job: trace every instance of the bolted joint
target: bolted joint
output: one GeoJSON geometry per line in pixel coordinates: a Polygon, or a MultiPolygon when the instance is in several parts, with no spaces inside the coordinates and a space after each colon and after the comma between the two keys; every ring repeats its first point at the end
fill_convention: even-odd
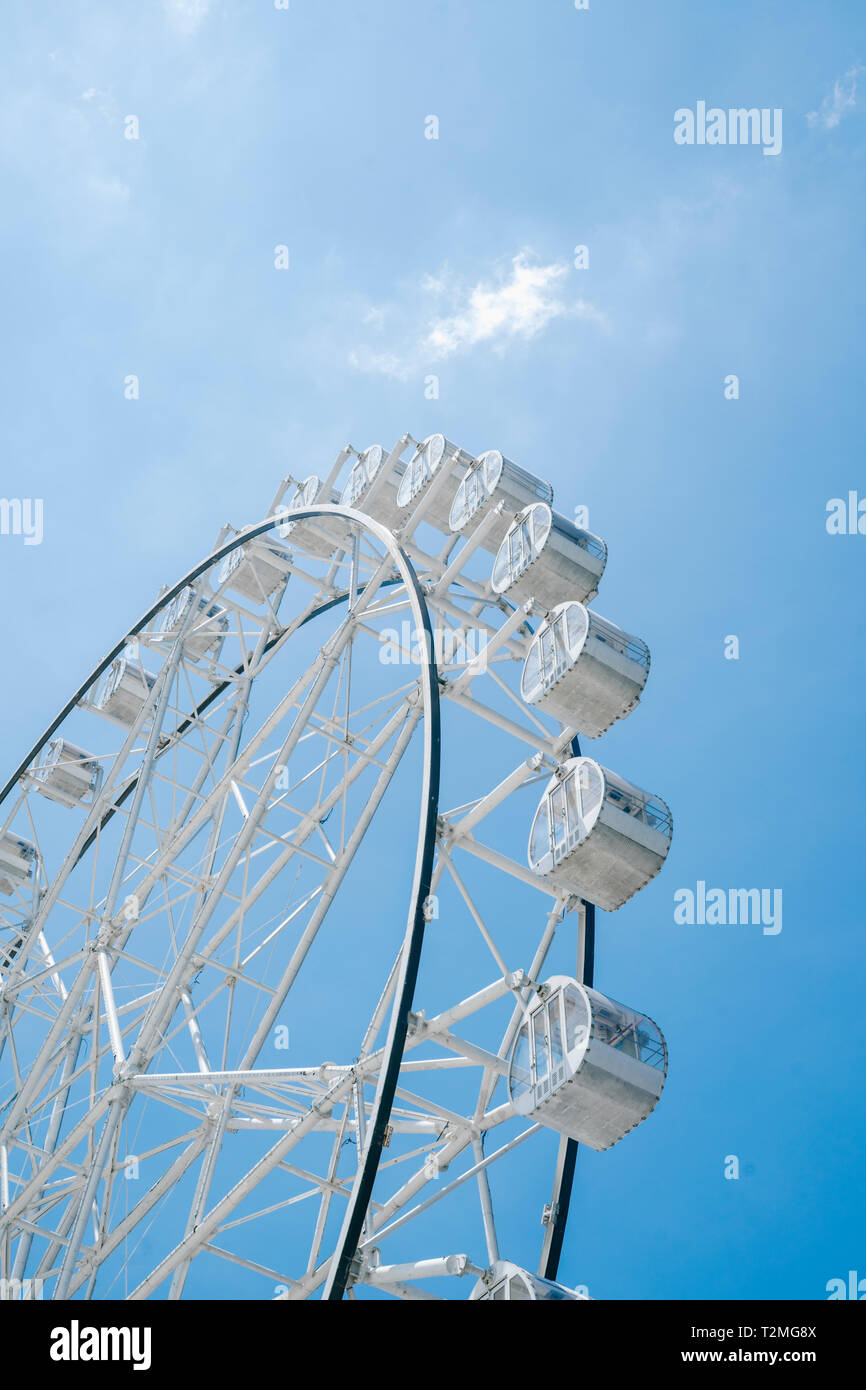
{"type": "Polygon", "coordinates": [[[559,1207],[558,1203],[554,1202],[549,1204],[544,1204],[541,1220],[541,1225],[545,1227],[556,1223],[559,1207]]]}
{"type": "Polygon", "coordinates": [[[407,1031],[411,1037],[422,1031],[426,1028],[426,1020],[424,1010],[417,1012],[410,1012],[408,1016],[407,1031]]]}
{"type": "Polygon", "coordinates": [[[365,1271],[365,1258],[362,1252],[356,1250],[350,1264],[346,1282],[346,1288],[351,1287],[361,1279],[365,1271]]]}

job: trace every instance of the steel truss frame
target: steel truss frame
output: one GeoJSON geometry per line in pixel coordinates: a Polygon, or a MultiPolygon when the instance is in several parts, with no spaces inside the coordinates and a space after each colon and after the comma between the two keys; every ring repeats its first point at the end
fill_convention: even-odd
{"type": "MultiPolygon", "coordinates": [[[[578,908],[579,977],[591,982],[595,915],[475,835],[483,820],[520,788],[544,778],[577,737],[574,728],[552,731],[527,709],[496,670],[524,654],[533,604],[514,611],[462,572],[497,512],[453,555],[450,542],[437,557],[416,545],[413,533],[431,499],[427,494],[397,541],[387,529],[356,510],[324,504],[291,514],[293,522],[326,519],[345,525],[350,541],[320,578],[286,554],[284,583],[275,596],[262,592],[264,616],[234,597],[226,604],[236,623],[239,661],[209,663],[209,691],[197,696],[185,646],[196,617],[194,604],[163,655],[163,665],[58,868],[8,909],[13,939],[0,959],[0,1047],[10,1058],[13,1094],[0,1100],[0,1259],[3,1277],[44,1279],[57,1299],[104,1294],[100,1274],[183,1181],[194,1188],[181,1237],[127,1294],[146,1298],[167,1284],[170,1298],[182,1296],[192,1261],[203,1252],[280,1285],[282,1297],[339,1299],[366,1286],[405,1298],[434,1297],[418,1280],[479,1274],[483,1266],[462,1254],[382,1265],[379,1244],[468,1183],[476,1188],[489,1263],[500,1257],[489,1170],[541,1129],[533,1123],[487,1154],[484,1138],[513,1116],[509,1104],[489,1107],[528,1002],[537,988],[559,922],[578,908]],[[423,742],[418,830],[407,925],[355,1061],[271,1069],[254,1064],[418,726],[423,742]],[[496,965],[494,981],[428,1019],[411,1011],[430,901],[444,875],[452,882],[496,965]],[[442,816],[439,806],[440,696],[520,743],[525,755],[491,792],[442,816]],[[456,863],[458,851],[553,897],[528,970],[510,967],[456,863]],[[351,707],[351,652],[362,635],[382,639],[375,624],[406,611],[423,640],[417,679],[370,706],[351,707]],[[319,1204],[306,1268],[287,1274],[216,1241],[220,1234],[307,1199],[319,1204]],[[308,623],[344,608],[345,616],[334,634],[246,744],[241,739],[254,685],[308,623]],[[146,1100],[192,1122],[137,1157],[163,1165],[146,1194],[121,1216],[116,1207],[118,1181],[126,1166],[120,1135],[131,1109],[146,1100]],[[240,985],[260,998],[260,1013],[239,1065],[227,1066],[227,1029],[219,1063],[213,1062],[201,1028],[213,998],[240,985]],[[273,932],[225,965],[226,943],[242,943],[251,912],[295,859],[319,877],[312,891],[273,932]],[[469,1116],[415,1090],[413,1078],[481,1069],[476,1105],[469,1116]],[[215,1202],[210,1197],[228,1135],[272,1136],[271,1144],[215,1202]],[[285,767],[311,739],[324,753],[292,789],[292,798],[321,779],[313,806],[292,805],[257,768],[285,767]],[[511,1018],[496,1052],[475,1043],[454,1028],[511,995],[511,1018]],[[484,652],[455,664],[437,662],[433,620],[457,635],[469,625],[487,634],[484,652]],[[266,945],[312,910],[275,988],[256,975],[266,945]],[[260,1184],[277,1172],[305,1184],[300,1192],[253,1215],[234,1215],[260,1184]],[[113,868],[84,907],[70,887],[113,834],[113,868]],[[167,924],[171,947],[164,970],[136,954],[136,937],[155,923],[167,924]],[[290,574],[313,585],[314,598],[292,622],[282,624],[276,610],[290,574]],[[333,1137],[323,1174],[292,1163],[293,1151],[312,1135],[333,1137]],[[413,1161],[421,1163],[385,1200],[377,1200],[377,1174],[413,1161]],[[353,828],[345,824],[350,793],[368,774],[375,782],[353,828]],[[181,1039],[196,1068],[150,1070],[181,1039]],[[383,1150],[397,1134],[416,1138],[421,1147],[383,1162],[383,1150]],[[195,997],[196,980],[208,972],[225,977],[203,1002],[195,997]],[[347,1137],[354,1137],[358,1158],[350,1177],[339,1172],[347,1137]],[[344,819],[336,848],[323,824],[338,808],[344,819]],[[505,713],[473,688],[483,680],[513,712],[505,713]],[[444,1186],[435,1181],[447,1166],[469,1158],[468,1166],[444,1186]],[[128,975],[144,992],[124,1001],[119,980],[128,975]],[[329,716],[319,706],[335,679],[339,692],[329,716]],[[325,794],[326,777],[341,758],[343,775],[325,794]],[[275,816],[288,810],[292,829],[276,832],[275,816]],[[235,832],[224,833],[232,806],[241,816],[235,832]],[[192,845],[204,838],[204,853],[188,863],[192,845]],[[334,1200],[346,1203],[335,1227],[334,1200]]],[[[279,513],[232,536],[167,590],[89,676],[27,755],[0,794],[8,825],[27,816],[35,834],[33,769],[49,741],[81,707],[91,710],[97,682],[124,652],[153,651],[157,621],[171,601],[216,573],[222,560],[285,526],[279,513]]],[[[556,1277],[577,1146],[562,1141],[538,1272],[556,1277]]]]}

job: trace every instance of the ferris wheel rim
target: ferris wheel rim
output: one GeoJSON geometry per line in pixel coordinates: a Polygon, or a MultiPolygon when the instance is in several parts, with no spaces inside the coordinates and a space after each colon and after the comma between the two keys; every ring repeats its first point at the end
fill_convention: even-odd
{"type": "MultiPolygon", "coordinates": [[[[390,529],[360,511],[337,504],[319,504],[291,511],[291,522],[330,515],[370,532],[384,545],[400,577],[382,580],[380,586],[402,582],[418,631],[424,635],[419,677],[423,707],[423,751],[421,807],[412,888],[406,928],[399,952],[399,971],[371,1117],[337,1243],[333,1251],[323,1299],[336,1302],[343,1299],[373,1187],[395,1097],[408,1028],[426,924],[425,905],[430,893],[439,809],[441,734],[438,666],[429,609],[413,563],[390,529]]],[[[282,510],[262,522],[246,527],[213,551],[164,592],[117,644],[107,653],[42,734],[0,792],[1,806],[51,738],[116,658],[174,598],[244,544],[286,524],[287,514],[282,510]]],[[[303,617],[296,630],[319,615],[361,593],[364,586],[360,584],[330,598],[303,617]]],[[[219,686],[205,699],[208,703],[219,694],[219,686]]],[[[286,633],[274,633],[269,646],[286,633]]],[[[80,859],[87,851],[90,840],[82,848],[80,859]]]]}

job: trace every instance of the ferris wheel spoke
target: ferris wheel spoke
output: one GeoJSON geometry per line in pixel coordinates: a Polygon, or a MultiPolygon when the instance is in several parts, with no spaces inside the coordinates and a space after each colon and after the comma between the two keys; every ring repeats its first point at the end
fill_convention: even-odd
{"type": "Polygon", "coordinates": [[[85,1262],[71,1281],[69,1291],[71,1295],[77,1292],[89,1277],[89,1267],[104,1263],[126,1242],[132,1233],[151,1213],[153,1209],[180,1181],[205,1148],[208,1136],[201,1130],[196,1136],[165,1170],[148,1191],[128,1213],[92,1247],[85,1251],[85,1262]]]}
{"type": "Polygon", "coordinates": [[[203,1216],[195,1231],[191,1232],[130,1294],[132,1300],[147,1297],[187,1256],[195,1252],[219,1230],[223,1221],[302,1139],[315,1126],[320,1107],[332,1105],[346,1093],[351,1085],[351,1078],[345,1078],[332,1086],[321,1101],[313,1108],[262,1157],[216,1206],[203,1216]]]}

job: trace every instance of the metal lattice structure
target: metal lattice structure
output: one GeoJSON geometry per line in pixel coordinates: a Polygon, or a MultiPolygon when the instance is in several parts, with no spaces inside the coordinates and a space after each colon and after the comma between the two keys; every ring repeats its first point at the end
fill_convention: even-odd
{"type": "Polygon", "coordinates": [[[54,1299],[210,1296],[301,1298],[578,1298],[556,1281],[578,1141],[608,1148],[650,1113],[663,1087],[667,1050],[654,1023],[593,989],[594,905],[616,908],[659,871],[671,837],[667,807],[580,753],[579,734],[597,735],[636,705],[650,668],[647,646],[588,609],[607,561],[605,544],[552,511],[552,488],[492,450],[476,458],[438,435],[419,443],[405,435],[393,449],[342,450],[326,478],[285,479],[261,523],[220,533],[214,551],[163,594],[93,671],[0,792],[0,1252],[5,1281],[36,1281],[54,1299]],[[548,1199],[537,1274],[514,1262],[509,1242],[524,1240],[508,1203],[510,1175],[532,1147],[548,1199]],[[547,975],[548,959],[565,938],[569,972],[547,975]]]}

